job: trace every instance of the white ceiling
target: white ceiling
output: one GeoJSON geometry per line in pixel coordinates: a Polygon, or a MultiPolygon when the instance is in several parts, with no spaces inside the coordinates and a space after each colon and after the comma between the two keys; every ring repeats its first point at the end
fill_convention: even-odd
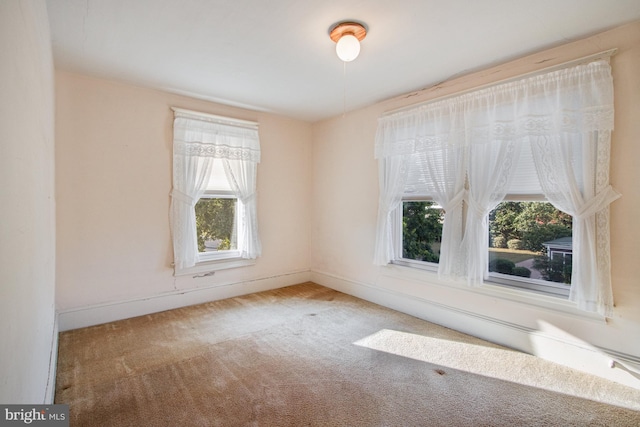
{"type": "Polygon", "coordinates": [[[480,69],[629,22],[640,19],[640,0],[234,0],[47,0],[51,26],[55,64],[58,69],[97,76],[257,110],[271,112],[309,121],[316,121],[343,113],[346,86],[346,110],[358,108],[480,69]],[[359,58],[346,65],[346,85],[343,75],[343,64],[335,54],[335,45],[327,34],[334,23],[347,19],[363,22],[369,28],[359,58]]]}

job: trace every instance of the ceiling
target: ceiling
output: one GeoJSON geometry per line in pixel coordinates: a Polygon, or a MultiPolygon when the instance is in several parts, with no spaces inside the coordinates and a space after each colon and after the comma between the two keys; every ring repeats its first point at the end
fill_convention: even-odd
{"type": "Polygon", "coordinates": [[[364,106],[540,50],[587,36],[640,18],[640,0],[235,0],[47,0],[55,64],[58,69],[101,77],[250,109],[265,111],[313,122],[364,106]],[[335,44],[327,35],[332,26],[342,20],[356,20],[366,24],[369,33],[362,42],[360,57],[344,66],[335,54],[335,44]]]}

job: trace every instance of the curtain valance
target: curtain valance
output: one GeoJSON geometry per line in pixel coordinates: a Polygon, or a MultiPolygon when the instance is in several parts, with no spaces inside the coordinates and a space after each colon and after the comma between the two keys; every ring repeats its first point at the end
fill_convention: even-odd
{"type": "Polygon", "coordinates": [[[174,121],[174,155],[194,156],[247,161],[260,163],[260,146],[257,126],[251,127],[243,123],[237,125],[230,123],[217,122],[191,117],[176,113],[174,121]]]}
{"type": "Polygon", "coordinates": [[[376,137],[375,158],[438,150],[444,145],[452,146],[487,143],[498,140],[516,140],[531,136],[549,136],[561,133],[578,133],[613,129],[613,85],[608,61],[602,60],[491,87],[430,103],[408,110],[384,116],[379,119],[376,137]]]}

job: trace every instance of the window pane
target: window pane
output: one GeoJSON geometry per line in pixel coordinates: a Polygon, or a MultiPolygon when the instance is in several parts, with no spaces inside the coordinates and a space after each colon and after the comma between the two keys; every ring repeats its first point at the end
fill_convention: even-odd
{"type": "Polygon", "coordinates": [[[502,202],[489,215],[489,271],[498,273],[567,284],[571,283],[572,241],[572,217],[557,209],[547,202],[502,202]]]}
{"type": "Polygon", "coordinates": [[[403,220],[402,225],[403,231],[402,236],[403,242],[403,258],[407,259],[437,263],[439,260],[444,214],[443,210],[432,201],[407,201],[403,203],[403,220]]]}
{"type": "Polygon", "coordinates": [[[237,199],[233,198],[201,198],[195,205],[198,248],[199,252],[212,252],[237,249],[236,235],[235,231],[236,227],[236,217],[237,199]]]}

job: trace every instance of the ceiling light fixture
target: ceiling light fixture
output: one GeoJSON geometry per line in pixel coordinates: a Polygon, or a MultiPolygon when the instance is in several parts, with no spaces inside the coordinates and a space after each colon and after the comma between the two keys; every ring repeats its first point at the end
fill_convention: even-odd
{"type": "Polygon", "coordinates": [[[336,43],[336,51],[337,55],[342,61],[347,62],[353,61],[359,55],[360,49],[360,41],[364,39],[366,35],[366,29],[362,24],[350,21],[348,22],[340,22],[331,29],[330,34],[330,38],[336,43]]]}

